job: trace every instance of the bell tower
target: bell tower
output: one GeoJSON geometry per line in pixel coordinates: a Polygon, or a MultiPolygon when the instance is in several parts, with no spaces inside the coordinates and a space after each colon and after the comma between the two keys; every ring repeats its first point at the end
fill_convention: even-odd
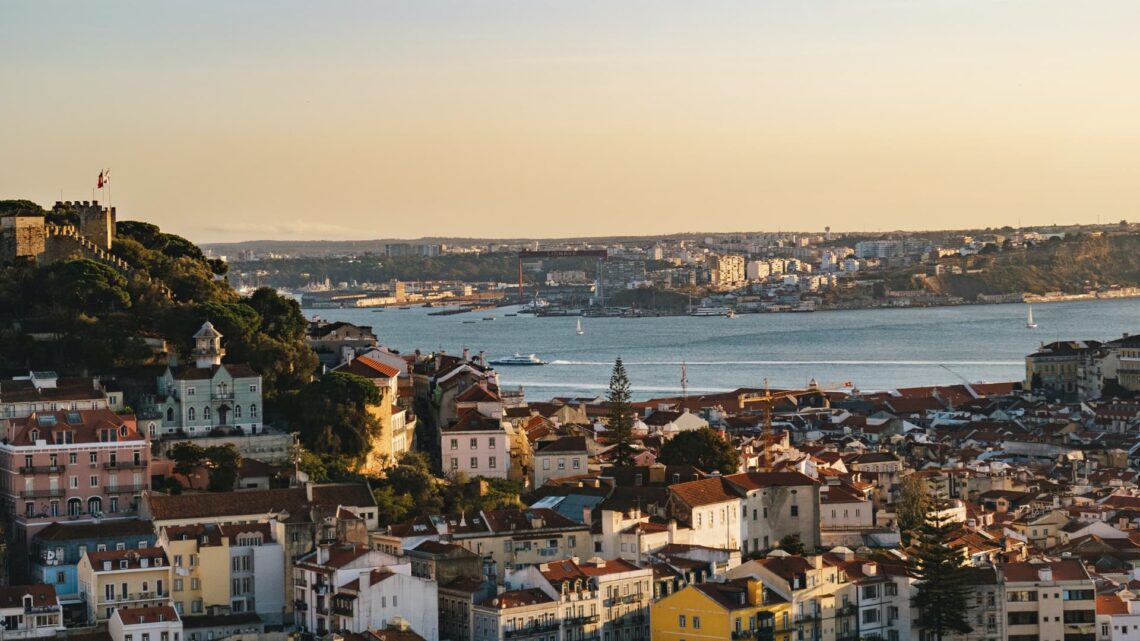
{"type": "Polygon", "coordinates": [[[222,336],[209,321],[206,321],[194,336],[194,345],[193,354],[198,368],[209,368],[216,365],[220,365],[225,352],[221,345],[222,336]]]}

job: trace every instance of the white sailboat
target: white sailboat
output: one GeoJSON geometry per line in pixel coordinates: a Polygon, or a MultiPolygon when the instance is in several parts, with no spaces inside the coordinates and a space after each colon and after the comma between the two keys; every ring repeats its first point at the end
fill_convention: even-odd
{"type": "Polygon", "coordinates": [[[577,320],[576,333],[578,335],[582,335],[584,334],[584,330],[583,330],[580,318],[577,320]]]}
{"type": "Polygon", "coordinates": [[[1026,327],[1030,329],[1034,329],[1038,327],[1038,325],[1034,320],[1032,307],[1030,304],[1028,311],[1026,327]]]}

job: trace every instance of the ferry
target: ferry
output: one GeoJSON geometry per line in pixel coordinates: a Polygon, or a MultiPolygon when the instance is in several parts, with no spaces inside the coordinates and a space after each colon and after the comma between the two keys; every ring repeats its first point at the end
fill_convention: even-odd
{"type": "Polygon", "coordinates": [[[516,353],[512,356],[489,361],[489,364],[493,366],[538,366],[548,364],[534,354],[524,355],[516,353]]]}
{"type": "Polygon", "coordinates": [[[691,316],[701,317],[722,316],[727,316],[732,312],[728,307],[698,307],[691,312],[691,316]]]}

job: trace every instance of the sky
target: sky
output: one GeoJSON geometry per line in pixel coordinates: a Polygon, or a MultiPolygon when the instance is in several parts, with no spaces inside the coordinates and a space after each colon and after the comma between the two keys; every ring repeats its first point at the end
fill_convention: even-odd
{"type": "Polygon", "coordinates": [[[0,198],[29,198],[47,206],[57,200],[90,199],[100,169],[111,168],[109,198],[122,219],[146,220],[199,242],[269,239],[417,238],[422,236],[531,237],[821,229],[864,231],[1107,222],[1140,217],[1140,2],[1132,0],[519,0],[315,2],[174,1],[0,2],[0,198]]]}

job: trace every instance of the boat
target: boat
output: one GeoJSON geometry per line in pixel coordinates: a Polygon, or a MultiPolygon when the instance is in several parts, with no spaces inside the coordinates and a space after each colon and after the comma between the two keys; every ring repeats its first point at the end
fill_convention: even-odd
{"type": "Polygon", "coordinates": [[[516,317],[519,315],[516,313],[508,313],[503,315],[506,317],[516,317]]]}
{"type": "Polygon", "coordinates": [[[726,316],[732,311],[725,307],[698,307],[692,311],[690,315],[698,317],[722,316],[726,316]]]}
{"type": "Polygon", "coordinates": [[[736,315],[734,311],[730,309],[725,315],[726,317],[730,319],[735,318],[736,315]]]}
{"type": "Polygon", "coordinates": [[[1026,326],[1029,329],[1036,329],[1039,325],[1034,321],[1032,306],[1030,305],[1028,309],[1027,321],[1026,326]]]}
{"type": "Polygon", "coordinates": [[[463,320],[462,323],[465,324],[474,324],[477,322],[473,320],[463,320]]]}
{"type": "Polygon", "coordinates": [[[495,319],[495,317],[491,316],[487,317],[483,317],[482,320],[485,321],[494,321],[495,319]]]}
{"type": "Polygon", "coordinates": [[[548,364],[534,354],[524,355],[516,353],[512,356],[489,361],[489,364],[493,366],[535,366],[548,364]]]}
{"type": "Polygon", "coordinates": [[[582,335],[584,334],[584,330],[583,330],[580,318],[577,320],[576,333],[578,335],[582,335]]]}

